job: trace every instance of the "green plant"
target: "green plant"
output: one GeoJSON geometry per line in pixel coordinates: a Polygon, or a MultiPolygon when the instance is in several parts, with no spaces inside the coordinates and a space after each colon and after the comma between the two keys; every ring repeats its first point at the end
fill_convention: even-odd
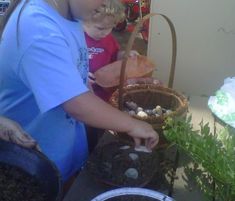
{"type": "Polygon", "coordinates": [[[164,127],[164,135],[167,140],[176,144],[188,154],[189,154],[195,163],[199,164],[198,166],[194,166],[193,171],[198,173],[199,176],[194,177],[196,180],[202,191],[206,193],[208,197],[214,196],[216,200],[227,201],[235,201],[235,133],[234,129],[226,127],[222,129],[217,133],[212,133],[208,123],[204,124],[202,120],[200,123],[200,130],[194,130],[191,121],[191,116],[185,119],[179,118],[174,119],[168,118],[164,127]]]}

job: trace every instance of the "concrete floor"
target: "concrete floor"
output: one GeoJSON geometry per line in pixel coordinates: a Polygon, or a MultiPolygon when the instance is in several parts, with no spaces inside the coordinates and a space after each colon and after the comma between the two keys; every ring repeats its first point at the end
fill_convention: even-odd
{"type": "MultiPolygon", "coordinates": [[[[192,182],[192,178],[188,177],[188,179],[183,166],[183,165],[187,163],[190,164],[191,160],[184,154],[180,154],[180,160],[178,170],[177,168],[177,173],[178,179],[175,180],[173,197],[178,201],[204,201],[205,199],[202,194],[198,189],[192,182]],[[184,177],[186,177],[188,181],[185,181],[184,177]],[[191,188],[189,190],[187,186],[191,188]]],[[[202,119],[206,122],[210,122],[210,125],[213,130],[214,123],[214,119],[211,114],[207,106],[207,102],[208,98],[206,97],[190,96],[190,104],[189,111],[192,115],[192,122],[194,126],[195,130],[198,126],[198,125],[202,119]]]]}

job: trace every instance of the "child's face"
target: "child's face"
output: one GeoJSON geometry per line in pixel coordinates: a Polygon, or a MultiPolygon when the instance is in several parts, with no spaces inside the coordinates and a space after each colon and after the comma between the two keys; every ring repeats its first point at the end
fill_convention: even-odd
{"type": "Polygon", "coordinates": [[[86,33],[92,38],[96,40],[100,40],[105,37],[109,34],[110,34],[112,30],[115,26],[115,25],[114,21],[109,19],[110,18],[105,18],[103,21],[94,23],[90,22],[88,23],[84,23],[84,28],[86,33]]]}

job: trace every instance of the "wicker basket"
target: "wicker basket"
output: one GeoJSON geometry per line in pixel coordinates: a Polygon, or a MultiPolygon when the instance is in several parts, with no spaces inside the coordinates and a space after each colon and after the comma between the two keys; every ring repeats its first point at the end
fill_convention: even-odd
{"type": "Polygon", "coordinates": [[[140,20],[136,26],[131,36],[127,46],[125,56],[122,63],[121,73],[120,80],[120,85],[119,89],[113,94],[110,100],[111,105],[120,109],[123,110],[125,101],[134,101],[137,105],[146,109],[153,108],[159,105],[165,108],[170,109],[173,111],[171,114],[167,114],[156,117],[157,116],[140,117],[134,114],[134,118],[145,121],[149,123],[159,132],[160,136],[160,145],[167,144],[162,134],[162,127],[164,123],[165,118],[169,116],[181,116],[187,113],[188,106],[188,102],[186,97],[172,89],[174,78],[176,58],[176,45],[177,47],[176,39],[176,35],[173,23],[171,22],[169,18],[164,15],[155,13],[151,13],[140,20]],[[169,24],[172,36],[172,59],[168,87],[161,86],[154,84],[135,84],[124,86],[125,81],[125,70],[128,56],[138,32],[145,20],[157,15],[163,17],[169,24]]]}
{"type": "MultiPolygon", "coordinates": [[[[132,85],[125,86],[122,96],[123,102],[130,101],[134,101],[139,106],[143,108],[153,108],[157,106],[155,105],[160,105],[164,108],[170,108],[173,112],[170,114],[164,114],[158,117],[152,116],[145,117],[141,117],[137,115],[133,115],[134,118],[145,121],[149,123],[156,129],[161,129],[162,126],[166,117],[173,116],[171,117],[177,116],[181,116],[186,114],[188,106],[188,102],[185,96],[184,96],[170,88],[153,84],[138,84],[132,85]]],[[[115,107],[118,108],[119,91],[115,91],[110,100],[111,104],[115,107]]]]}

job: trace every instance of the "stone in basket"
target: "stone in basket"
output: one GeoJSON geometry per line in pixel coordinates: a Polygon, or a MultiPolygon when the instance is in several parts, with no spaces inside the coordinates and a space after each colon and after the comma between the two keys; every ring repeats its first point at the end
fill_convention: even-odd
{"type": "MultiPolygon", "coordinates": [[[[121,70],[122,60],[117,60],[119,61],[114,62],[103,67],[95,72],[94,74],[96,78],[96,83],[100,86],[104,88],[106,88],[115,87],[119,85],[120,81],[120,74],[121,70]]],[[[126,79],[133,78],[144,77],[151,76],[152,73],[155,68],[155,67],[154,63],[144,56],[139,55],[133,58],[128,58],[126,66],[126,73],[125,75],[126,79]]]]}
{"type": "MultiPolygon", "coordinates": [[[[123,102],[123,110],[127,112],[132,116],[140,120],[143,120],[153,125],[154,128],[157,129],[161,128],[165,118],[171,116],[180,116],[184,115],[187,111],[188,107],[188,102],[186,97],[174,90],[170,88],[158,85],[152,84],[138,84],[134,85],[129,85],[125,86],[122,96],[123,102]]],[[[119,91],[115,91],[110,100],[111,104],[115,107],[118,107],[119,91]]]]}
{"type": "MultiPolygon", "coordinates": [[[[160,136],[159,146],[164,145],[166,143],[162,134],[162,126],[164,125],[164,121],[167,117],[182,116],[186,115],[188,107],[188,102],[185,96],[184,96],[172,89],[167,87],[161,86],[154,84],[138,84],[134,85],[129,85],[124,87],[122,96],[123,106],[123,110],[127,112],[132,116],[137,119],[145,121],[151,124],[155,130],[157,130],[160,136]]],[[[119,92],[120,91],[116,91],[112,96],[110,100],[111,105],[118,108],[119,92]]]]}
{"type": "Polygon", "coordinates": [[[160,136],[159,146],[160,145],[166,146],[167,144],[162,134],[162,127],[164,124],[164,120],[168,117],[181,116],[187,114],[188,102],[186,97],[172,89],[174,77],[175,69],[177,44],[176,41],[176,34],[173,23],[171,22],[169,18],[164,15],[155,13],[150,13],[152,14],[147,15],[139,21],[134,30],[128,43],[126,51],[126,55],[128,55],[133,45],[136,36],[144,21],[155,15],[159,15],[165,19],[168,23],[170,27],[172,38],[172,57],[170,73],[168,87],[160,86],[157,84],[152,83],[136,84],[132,84],[125,86],[124,85],[126,77],[125,75],[126,61],[124,58],[122,65],[119,90],[114,92],[110,100],[111,105],[125,111],[130,108],[130,102],[132,105],[134,110],[127,112],[133,117],[147,122],[151,124],[153,128],[157,130],[160,136]],[[154,110],[162,110],[159,112],[154,112],[154,110]]]}

